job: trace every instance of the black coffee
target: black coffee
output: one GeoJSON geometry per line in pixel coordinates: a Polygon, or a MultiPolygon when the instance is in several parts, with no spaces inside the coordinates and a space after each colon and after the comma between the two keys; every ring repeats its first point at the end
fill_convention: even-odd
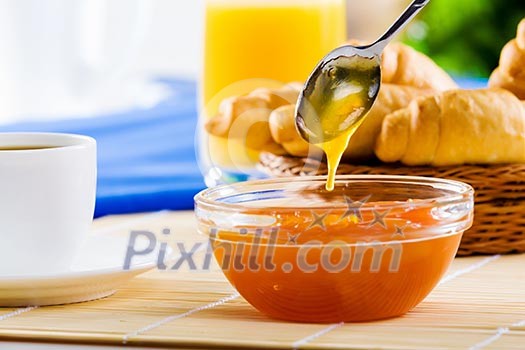
{"type": "Polygon", "coordinates": [[[30,150],[35,150],[48,149],[57,148],[60,146],[40,145],[19,145],[15,146],[0,146],[0,151],[11,151],[30,150]]]}

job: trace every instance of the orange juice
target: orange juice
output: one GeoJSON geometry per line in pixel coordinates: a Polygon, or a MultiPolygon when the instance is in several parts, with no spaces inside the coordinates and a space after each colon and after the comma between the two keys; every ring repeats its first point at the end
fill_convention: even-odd
{"type": "MultiPolygon", "coordinates": [[[[227,97],[247,93],[256,88],[263,87],[274,88],[292,81],[304,82],[312,69],[325,54],[345,41],[345,13],[344,0],[208,0],[206,3],[205,16],[204,57],[201,93],[202,113],[204,118],[216,115],[220,101],[227,97]]],[[[228,141],[222,138],[206,135],[208,145],[200,152],[208,152],[212,162],[221,167],[238,167],[249,166],[257,160],[258,154],[249,150],[241,143],[237,145],[228,145],[228,141]]]]}

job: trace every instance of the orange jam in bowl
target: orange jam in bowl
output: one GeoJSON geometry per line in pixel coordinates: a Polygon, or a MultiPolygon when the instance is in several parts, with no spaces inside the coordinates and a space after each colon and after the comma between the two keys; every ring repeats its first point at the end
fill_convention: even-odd
{"type": "Polygon", "coordinates": [[[425,298],[446,272],[457,251],[463,232],[471,226],[473,215],[473,190],[469,185],[459,182],[432,178],[393,176],[340,176],[336,178],[334,192],[324,190],[326,177],[304,177],[251,181],[211,188],[200,193],[195,198],[199,231],[209,236],[215,257],[229,281],[248,302],[260,311],[274,318],[303,322],[349,322],[382,319],[401,315],[409,311],[425,298]]]}

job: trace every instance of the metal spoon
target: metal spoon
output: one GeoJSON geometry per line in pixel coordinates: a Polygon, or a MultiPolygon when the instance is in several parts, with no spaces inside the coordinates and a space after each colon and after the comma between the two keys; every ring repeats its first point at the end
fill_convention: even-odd
{"type": "Polygon", "coordinates": [[[371,108],[378,94],[381,80],[380,56],[384,48],[391,40],[430,0],[414,0],[388,30],[376,41],[372,44],[364,46],[354,46],[348,45],[337,48],[326,55],[316,67],[306,82],[297,104],[295,121],[298,130],[305,140],[314,144],[320,144],[331,140],[359,126],[361,120],[371,108]]]}

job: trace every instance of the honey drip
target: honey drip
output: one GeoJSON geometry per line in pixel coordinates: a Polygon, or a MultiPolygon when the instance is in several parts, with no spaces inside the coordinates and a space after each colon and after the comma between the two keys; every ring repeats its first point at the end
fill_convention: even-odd
{"type": "Polygon", "coordinates": [[[326,185],[326,190],[333,191],[335,184],[335,176],[343,154],[347,147],[351,137],[355,132],[358,128],[364,119],[364,118],[358,122],[353,125],[350,129],[343,134],[332,140],[316,145],[322,149],[326,156],[328,169],[328,175],[326,185]]]}
{"type": "Polygon", "coordinates": [[[329,61],[314,72],[311,77],[312,82],[305,90],[298,105],[297,122],[298,129],[304,139],[322,149],[326,154],[328,166],[328,174],[326,189],[330,191],[334,189],[334,183],[337,168],[350,139],[360,125],[371,108],[377,96],[381,77],[380,66],[378,59],[355,56],[348,57],[342,56],[329,61]]]}

